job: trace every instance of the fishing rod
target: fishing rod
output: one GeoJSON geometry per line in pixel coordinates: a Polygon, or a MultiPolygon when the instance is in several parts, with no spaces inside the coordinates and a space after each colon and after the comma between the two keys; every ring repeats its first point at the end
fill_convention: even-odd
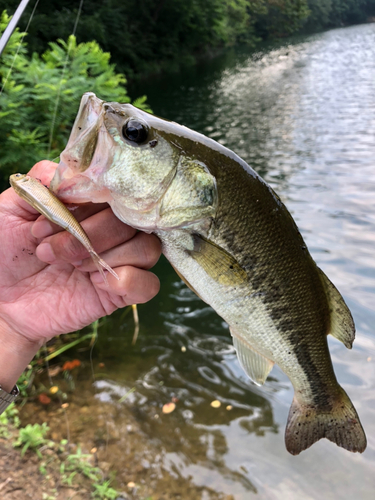
{"type": "Polygon", "coordinates": [[[10,22],[9,23],[0,39],[0,57],[7,44],[13,32],[17,26],[19,20],[28,4],[30,0],[22,0],[19,5],[10,22]]]}

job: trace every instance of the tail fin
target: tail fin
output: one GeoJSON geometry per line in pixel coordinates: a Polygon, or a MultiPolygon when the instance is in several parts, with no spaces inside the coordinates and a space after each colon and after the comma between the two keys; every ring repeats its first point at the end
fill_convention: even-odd
{"type": "Polygon", "coordinates": [[[366,447],[366,437],[356,411],[352,403],[344,390],[340,387],[341,392],[334,402],[332,409],[328,413],[326,408],[321,409],[318,407],[301,405],[294,396],[290,410],[285,435],[285,442],[287,450],[293,455],[297,455],[322,438],[326,438],[349,451],[362,453],[366,447]]]}

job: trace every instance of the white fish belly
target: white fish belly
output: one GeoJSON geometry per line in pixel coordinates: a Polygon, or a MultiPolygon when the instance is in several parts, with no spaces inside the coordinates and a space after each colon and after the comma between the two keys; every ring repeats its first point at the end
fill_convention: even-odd
{"type": "Polygon", "coordinates": [[[177,236],[169,232],[163,232],[157,233],[163,243],[163,252],[167,258],[204,301],[212,307],[228,324],[238,337],[242,339],[260,354],[278,364],[291,380],[295,388],[300,387],[307,397],[309,392],[309,383],[294,353],[293,346],[289,343],[288,339],[284,339],[275,324],[266,305],[262,300],[262,292],[252,290],[251,283],[246,287],[241,286],[221,285],[210,276],[186,250],[192,250],[194,244],[191,235],[186,232],[179,231],[177,236]]]}

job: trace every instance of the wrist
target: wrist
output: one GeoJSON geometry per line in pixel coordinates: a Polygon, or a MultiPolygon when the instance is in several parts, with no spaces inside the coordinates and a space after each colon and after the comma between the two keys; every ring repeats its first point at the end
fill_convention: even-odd
{"type": "Polygon", "coordinates": [[[10,327],[4,320],[0,319],[0,385],[3,390],[10,393],[14,387],[19,377],[38,351],[43,342],[31,341],[10,327]]]}

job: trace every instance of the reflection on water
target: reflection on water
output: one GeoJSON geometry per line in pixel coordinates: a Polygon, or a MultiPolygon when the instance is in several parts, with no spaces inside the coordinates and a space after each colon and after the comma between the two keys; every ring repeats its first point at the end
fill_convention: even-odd
{"type": "MultiPolygon", "coordinates": [[[[137,89],[137,94],[145,92],[156,114],[180,122],[212,137],[234,150],[254,167],[279,193],[293,214],[316,261],[339,288],[352,310],[357,326],[357,338],[353,350],[349,351],[337,341],[329,339],[337,376],[356,406],[368,436],[368,448],[363,455],[350,454],[324,439],[296,458],[289,455],[284,448],[283,435],[292,393],[291,383],[276,366],[262,389],[252,385],[239,367],[227,328],[221,319],[182,284],[164,259],[156,267],[162,282],[162,291],[154,301],[140,308],[141,331],[137,346],[131,347],[130,319],[124,324],[118,312],[102,328],[95,355],[105,362],[106,372],[90,390],[114,412],[115,427],[126,437],[121,409],[125,406],[134,413],[141,432],[157,451],[147,460],[157,469],[158,487],[155,498],[212,499],[301,499],[373,498],[375,485],[375,196],[375,24],[332,31],[279,46],[271,46],[255,54],[230,53],[205,65],[137,89]],[[167,416],[161,412],[162,405],[172,400],[176,402],[176,410],[167,416]],[[222,402],[220,408],[211,408],[210,402],[217,399],[222,402]],[[137,390],[119,402],[133,386],[137,390]]],[[[126,467],[117,453],[115,468],[126,467]]],[[[112,450],[124,442],[119,438],[112,450]]]]}

